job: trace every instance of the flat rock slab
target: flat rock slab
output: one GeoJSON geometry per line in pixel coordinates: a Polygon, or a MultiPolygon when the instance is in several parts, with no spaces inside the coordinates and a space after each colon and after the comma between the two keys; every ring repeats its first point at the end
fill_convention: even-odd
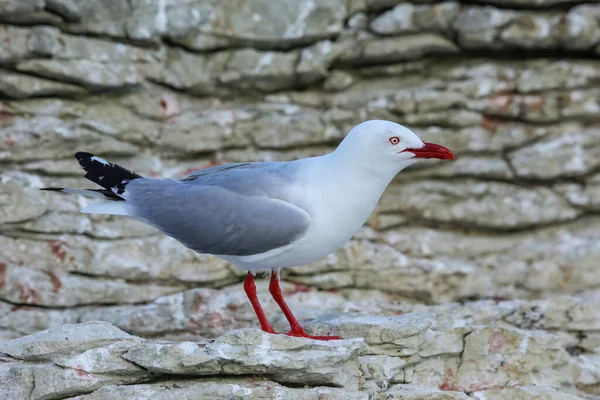
{"type": "Polygon", "coordinates": [[[366,337],[329,341],[318,341],[249,329],[235,330],[213,340],[174,342],[142,339],[128,334],[105,322],[94,322],[66,325],[4,342],[0,346],[0,376],[4,383],[0,388],[0,398],[55,399],[80,395],[82,399],[126,399],[148,396],[152,398],[207,396],[228,396],[232,398],[269,395],[305,399],[430,399],[449,400],[469,398],[466,393],[477,392],[479,397],[505,390],[507,381],[522,385],[523,398],[535,398],[541,393],[559,394],[558,390],[573,389],[576,372],[558,337],[549,333],[484,327],[456,327],[450,320],[436,321],[435,314],[411,313],[393,317],[342,316],[331,321],[333,329],[358,336],[361,331],[366,337]],[[528,388],[543,382],[543,388],[528,388]]]}

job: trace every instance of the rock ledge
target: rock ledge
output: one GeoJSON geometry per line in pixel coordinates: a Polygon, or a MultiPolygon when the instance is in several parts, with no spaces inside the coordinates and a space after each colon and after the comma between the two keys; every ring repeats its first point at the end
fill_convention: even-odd
{"type": "Polygon", "coordinates": [[[0,387],[0,398],[23,399],[60,399],[74,396],[78,399],[197,398],[384,399],[494,399],[499,398],[542,399],[574,399],[576,370],[560,336],[548,332],[485,326],[467,326],[434,313],[409,313],[395,316],[341,315],[333,319],[313,321],[308,327],[312,334],[331,331],[343,336],[344,340],[327,342],[269,334],[253,329],[233,330],[213,340],[175,342],[162,340],[150,340],[131,335],[106,322],[92,322],[65,325],[1,343],[0,377],[5,384],[0,387]]]}

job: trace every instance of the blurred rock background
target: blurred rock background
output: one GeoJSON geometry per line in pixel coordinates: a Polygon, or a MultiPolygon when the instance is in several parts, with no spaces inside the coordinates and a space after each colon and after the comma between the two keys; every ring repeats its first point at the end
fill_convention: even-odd
{"type": "MultiPolygon", "coordinates": [[[[540,385],[592,397],[600,394],[600,6],[595,0],[480,0],[458,1],[334,0],[254,1],[233,0],[0,0],[0,339],[7,340],[65,324],[102,320],[143,338],[181,340],[212,338],[236,328],[258,327],[241,287],[244,273],[213,257],[196,254],[144,225],[120,217],[78,214],[86,199],[37,191],[40,186],[88,187],[72,154],[85,149],[146,175],[176,177],[198,168],[225,162],[287,160],[330,152],[355,123],[374,118],[393,120],[413,128],[422,138],[446,145],[457,154],[456,162],[424,162],[398,175],[365,228],[341,251],[312,265],[284,271],[285,288],[292,307],[301,318],[332,317],[342,312],[391,316],[413,311],[429,312],[444,318],[456,317],[459,324],[515,329],[524,338],[531,334],[556,335],[544,342],[562,355],[552,360],[569,371],[540,385]]],[[[470,393],[483,388],[541,384],[519,378],[476,388],[443,373],[426,383],[439,389],[470,393]]],[[[262,299],[276,328],[287,327],[262,282],[262,299]]],[[[551,349],[540,344],[540,354],[551,349]]]]}

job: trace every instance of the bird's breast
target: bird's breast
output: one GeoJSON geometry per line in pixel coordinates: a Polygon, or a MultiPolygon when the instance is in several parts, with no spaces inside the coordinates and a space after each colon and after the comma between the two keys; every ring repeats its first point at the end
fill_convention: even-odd
{"type": "Polygon", "coordinates": [[[348,240],[361,228],[375,208],[383,191],[378,188],[362,187],[351,185],[324,185],[316,190],[312,195],[314,196],[311,202],[314,206],[309,212],[312,217],[312,230],[319,239],[337,246],[334,251],[348,240]]]}

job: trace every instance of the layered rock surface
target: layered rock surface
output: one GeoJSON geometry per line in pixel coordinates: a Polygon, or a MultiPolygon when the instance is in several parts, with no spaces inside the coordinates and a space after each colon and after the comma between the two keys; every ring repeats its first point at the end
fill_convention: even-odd
{"type": "Polygon", "coordinates": [[[474,326],[446,315],[433,312],[417,312],[385,317],[350,314],[312,323],[309,327],[312,332],[332,332],[344,336],[343,340],[326,342],[270,334],[251,329],[234,330],[216,339],[199,341],[171,341],[143,339],[126,333],[103,321],[61,326],[0,344],[0,352],[4,354],[1,372],[4,384],[0,390],[4,398],[54,399],[80,395],[82,399],[194,397],[225,398],[265,397],[269,398],[436,399],[467,399],[517,395],[524,399],[533,399],[540,395],[563,399],[576,399],[574,383],[580,383],[597,371],[583,368],[572,361],[565,347],[570,341],[569,336],[505,326],[474,326]]]}
{"type": "MultiPolygon", "coordinates": [[[[75,396],[98,398],[234,397],[430,399],[564,399],[599,396],[600,290],[600,124],[600,4],[591,0],[539,0],[405,1],[387,0],[267,1],[7,0],[0,2],[0,336],[9,398],[57,398],[75,396]],[[40,186],[87,186],[72,153],[86,149],[148,176],[179,176],[191,170],[225,162],[287,160],[330,152],[354,124],[369,118],[389,119],[408,125],[424,139],[448,145],[458,156],[454,163],[423,162],[397,176],[363,231],[330,258],[284,272],[284,290],[300,319],[313,320],[314,331],[336,330],[348,340],[341,348],[242,330],[257,326],[240,284],[244,273],[213,257],[198,255],[144,225],[117,217],[79,214],[89,200],[37,191],[40,186]],[[284,364],[299,353],[322,366],[284,364]],[[56,338],[63,332],[78,340],[68,346],[56,338]],[[281,357],[256,359],[276,347],[281,357]],[[248,344],[264,351],[257,355],[241,349],[248,344]],[[35,332],[50,328],[49,343],[35,332]],[[218,355],[208,358],[199,343],[218,355]],[[244,360],[234,364],[224,360],[236,356],[244,360]],[[112,326],[87,321],[109,321],[112,326]]],[[[258,282],[261,299],[278,330],[287,327],[262,282],[258,282]]]]}

